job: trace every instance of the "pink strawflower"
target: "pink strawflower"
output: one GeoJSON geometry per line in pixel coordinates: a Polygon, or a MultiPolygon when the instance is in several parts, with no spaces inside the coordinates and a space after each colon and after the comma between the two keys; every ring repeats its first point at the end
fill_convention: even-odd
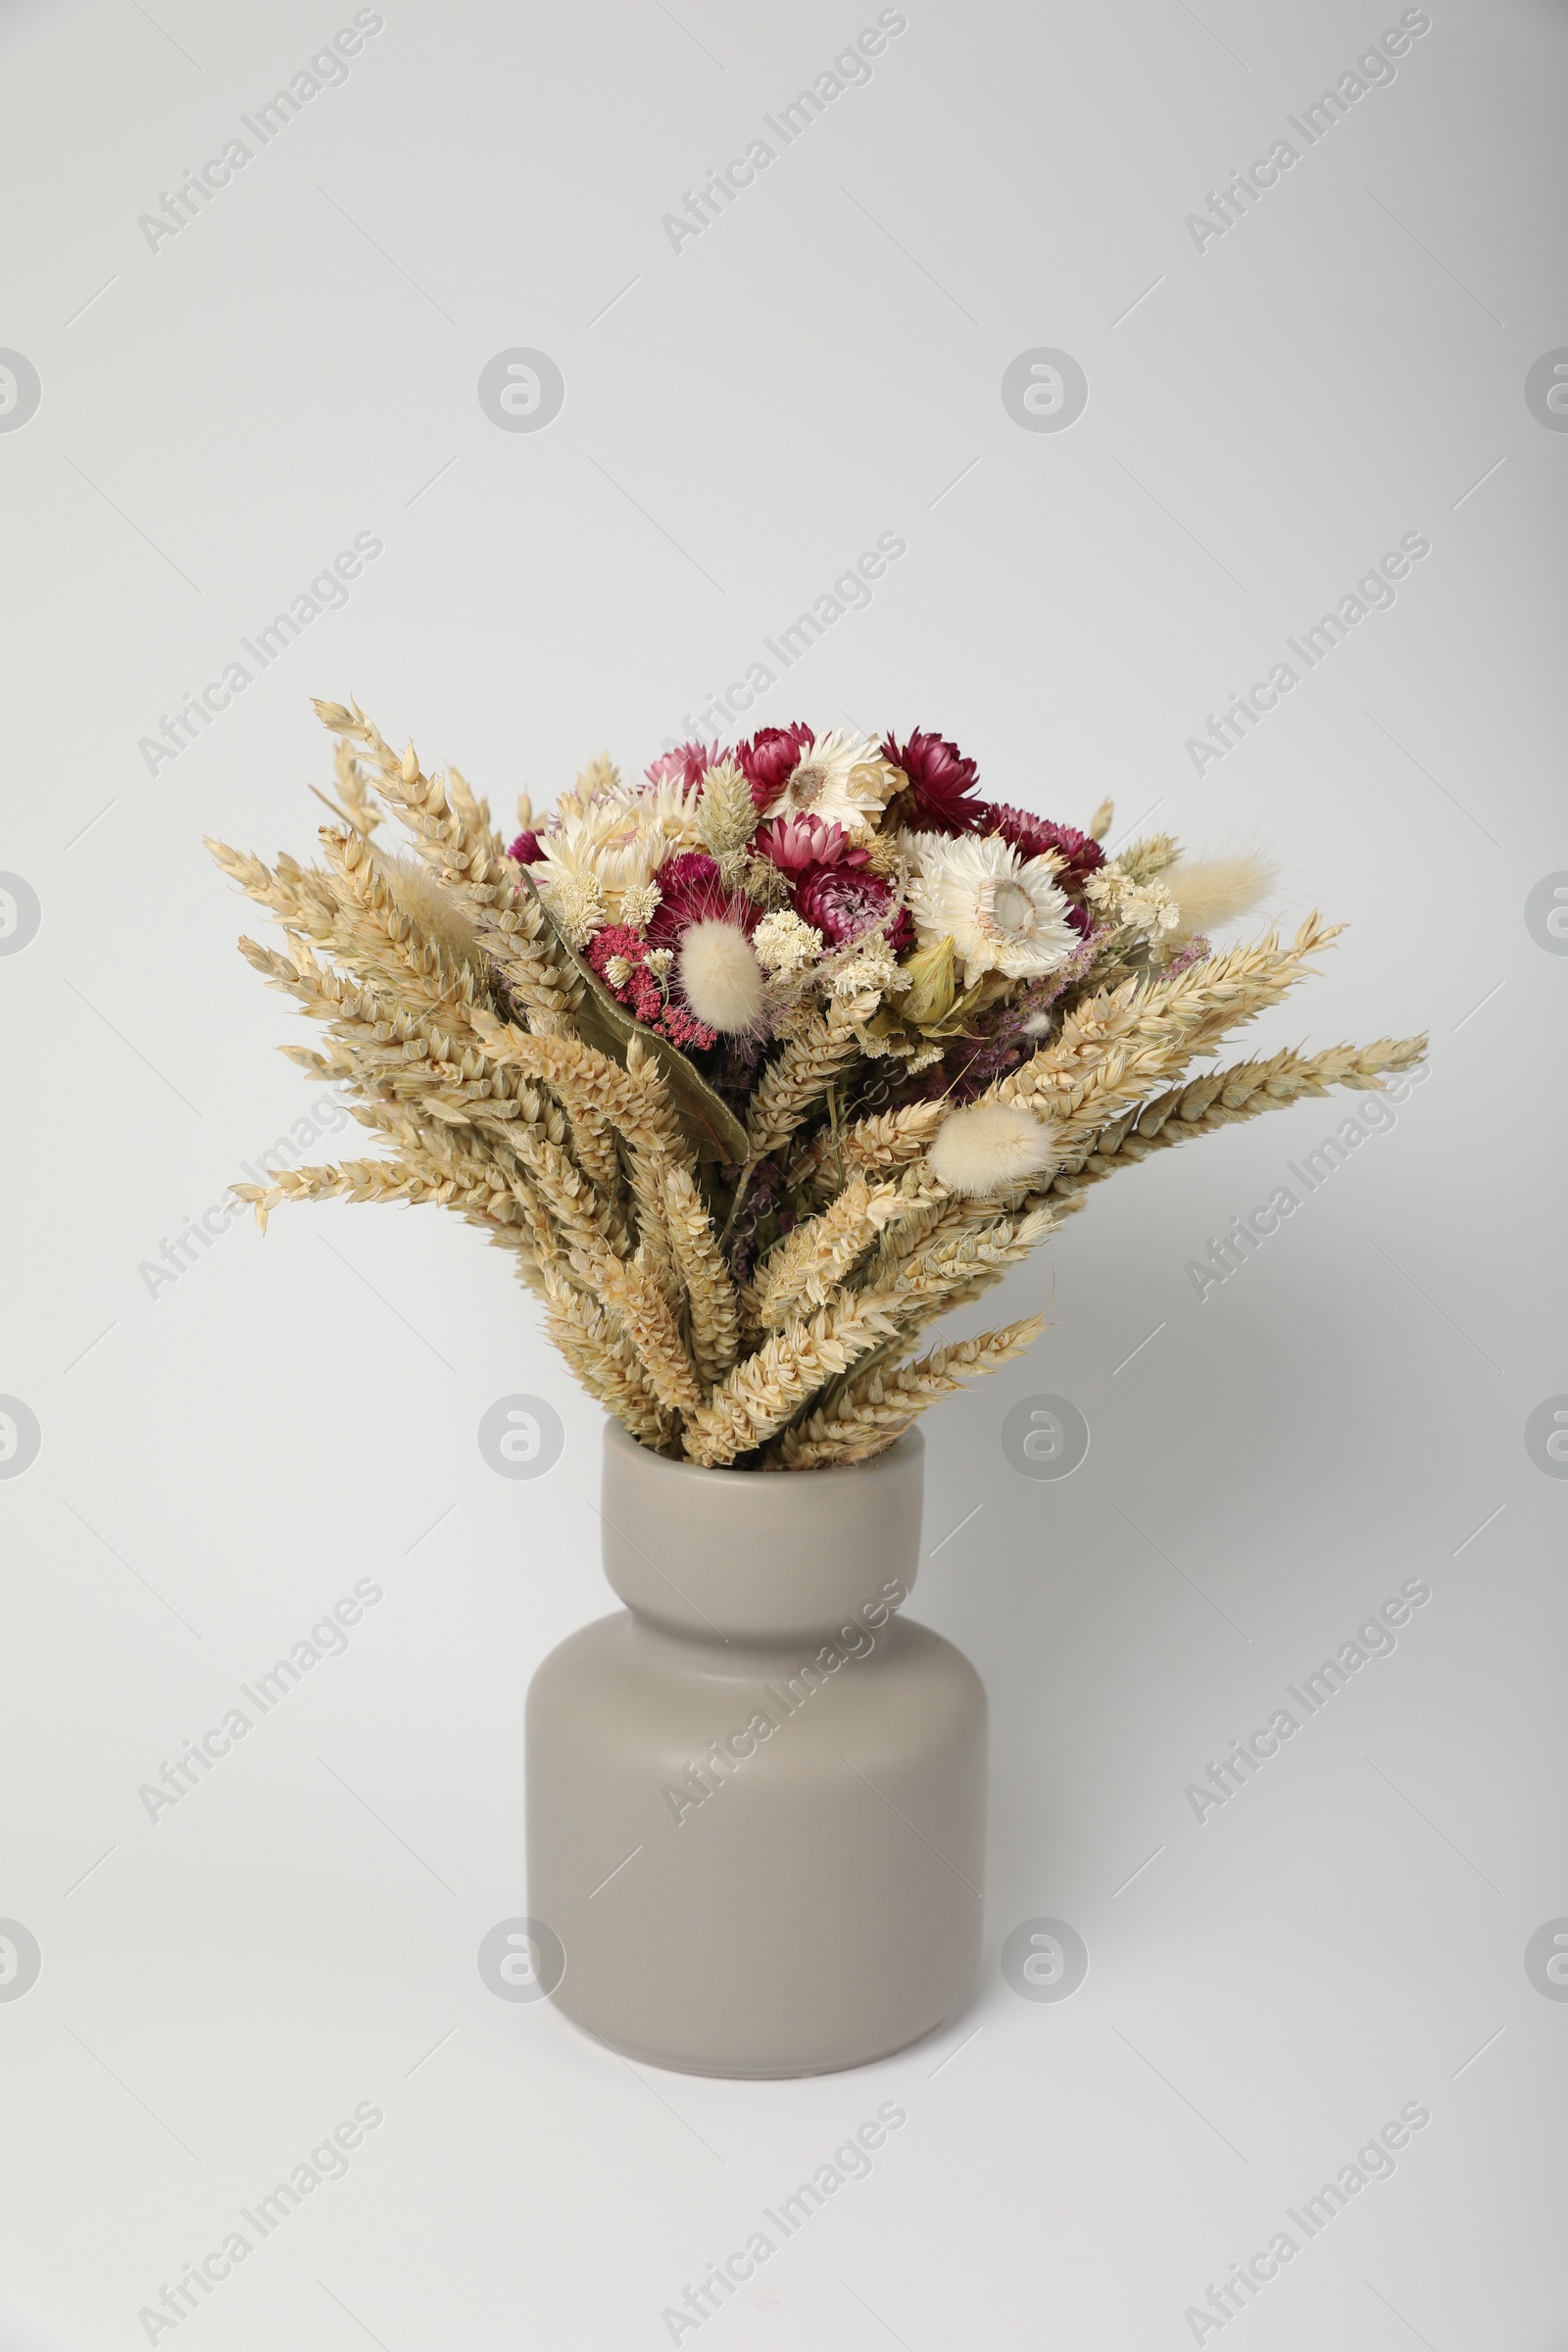
{"type": "Polygon", "coordinates": [[[959,753],[956,745],[934,733],[914,731],[902,749],[891,734],[881,746],[883,756],[907,776],[908,788],[894,805],[902,821],[912,829],[956,836],[975,830],[984,806],[971,798],[977,779],[976,763],[959,753]]]}
{"type": "Polygon", "coordinates": [[[530,865],[538,861],[542,854],[541,847],[537,833],[531,829],[523,829],[510,846],[508,855],[515,862],[522,865],[530,865]]]}
{"type": "Polygon", "coordinates": [[[869,853],[853,844],[843,826],[810,813],[777,818],[753,836],[752,849],[788,874],[804,873],[808,868],[866,864],[869,853]]]}
{"type": "Polygon", "coordinates": [[[1104,853],[1099,841],[1073,827],[1036,815],[1030,811],[1006,804],[980,804],[978,811],[982,832],[999,833],[1027,859],[1054,851],[1064,861],[1057,878],[1065,889],[1081,887],[1083,880],[1104,862],[1104,853]]]}
{"type": "Polygon", "coordinates": [[[803,722],[796,722],[785,728],[763,728],[737,748],[735,758],[751,786],[754,804],[760,811],[778,797],[804,753],[815,743],[814,731],[803,722]]]}
{"type": "Polygon", "coordinates": [[[709,748],[697,743],[685,744],[656,759],[645,771],[647,783],[654,789],[669,781],[678,781],[688,793],[700,786],[707,768],[717,764],[726,756],[716,742],[709,748]]]}

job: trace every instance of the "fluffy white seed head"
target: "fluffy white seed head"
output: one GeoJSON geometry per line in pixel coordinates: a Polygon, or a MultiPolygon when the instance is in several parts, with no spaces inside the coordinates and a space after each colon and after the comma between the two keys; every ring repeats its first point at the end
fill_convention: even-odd
{"type": "Polygon", "coordinates": [[[930,1148],[927,1159],[934,1174],[953,1193],[979,1199],[1004,1192],[1054,1167],[1057,1157],[1053,1131],[1023,1106],[979,1103],[955,1109],[944,1122],[930,1148]]]}
{"type": "Polygon", "coordinates": [[[721,1034],[736,1035],[755,1030],[761,1017],[764,985],[762,969],[744,932],[736,925],[720,919],[703,919],[685,932],[676,957],[676,971],[682,993],[696,1018],[721,1034]]]}
{"type": "Polygon", "coordinates": [[[1240,855],[1216,859],[1180,861],[1165,870],[1160,878],[1178,904],[1181,935],[1211,934],[1252,910],[1268,892],[1276,876],[1272,865],[1251,856],[1240,855]]]}

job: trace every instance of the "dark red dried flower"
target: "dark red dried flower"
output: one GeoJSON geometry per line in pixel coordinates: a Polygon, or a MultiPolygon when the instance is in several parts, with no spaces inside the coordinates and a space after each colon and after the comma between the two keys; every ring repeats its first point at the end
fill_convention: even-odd
{"type": "Polygon", "coordinates": [[[805,751],[815,743],[814,731],[802,721],[783,728],[762,728],[736,749],[736,760],[751,786],[754,804],[760,811],[776,800],[805,751]]]}
{"type": "Polygon", "coordinates": [[[960,754],[955,744],[933,733],[914,731],[902,750],[891,733],[882,746],[883,756],[908,777],[908,790],[895,806],[902,821],[914,829],[956,835],[975,830],[982,805],[970,798],[977,780],[976,763],[960,754]]]}
{"type": "Polygon", "coordinates": [[[1083,880],[1105,861],[1102,846],[1090,835],[1008,804],[981,804],[979,810],[982,831],[1000,834],[1027,859],[1054,851],[1064,860],[1058,878],[1067,889],[1082,885],[1083,880]]]}
{"type": "MultiPolygon", "coordinates": [[[[859,937],[882,919],[894,896],[887,881],[866,869],[861,861],[808,866],[799,877],[794,894],[794,907],[801,919],[816,927],[830,946],[841,946],[859,937]]],[[[913,930],[906,909],[903,909],[888,938],[895,955],[913,942],[913,930]]],[[[863,853],[857,852],[854,858],[863,861],[863,853]]]]}
{"type": "Polygon", "coordinates": [[[522,865],[530,865],[538,861],[542,854],[541,847],[537,833],[531,829],[523,829],[510,846],[508,855],[515,862],[522,865]]]}
{"type": "Polygon", "coordinates": [[[687,929],[703,920],[730,921],[750,936],[761,917],[761,908],[743,893],[729,893],[723,884],[716,861],[705,852],[689,851],[676,854],[662,864],[654,875],[662,895],[647,931],[648,944],[656,948],[677,948],[687,929]]]}

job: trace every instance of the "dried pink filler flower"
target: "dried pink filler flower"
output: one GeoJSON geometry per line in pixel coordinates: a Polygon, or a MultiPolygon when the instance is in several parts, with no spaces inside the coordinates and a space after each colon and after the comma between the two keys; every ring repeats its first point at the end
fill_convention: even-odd
{"type": "Polygon", "coordinates": [[[509,847],[508,856],[515,862],[522,865],[530,865],[538,861],[541,856],[541,847],[537,833],[531,829],[523,829],[509,847]]]}
{"type": "Polygon", "coordinates": [[[1177,976],[1209,957],[1212,953],[1211,944],[1205,935],[1198,934],[1170,959],[1164,968],[1167,977],[1177,976]]]}
{"type": "Polygon", "coordinates": [[[976,762],[960,754],[955,744],[931,732],[913,731],[902,750],[891,733],[882,745],[883,756],[908,777],[908,790],[897,806],[902,820],[914,829],[956,835],[975,830],[984,806],[970,798],[977,780],[976,762]]]}
{"type": "Polygon", "coordinates": [[[754,805],[760,811],[778,797],[803,755],[816,742],[813,730],[803,722],[796,722],[785,728],[764,728],[737,748],[736,760],[751,786],[754,805]]]}
{"type": "Polygon", "coordinates": [[[1083,880],[1104,862],[1104,853],[1099,841],[1084,832],[1007,804],[979,804],[979,816],[982,831],[997,832],[1026,859],[1054,851],[1064,860],[1057,881],[1068,890],[1081,886],[1083,880]]]}
{"type": "Polygon", "coordinates": [[[649,941],[625,925],[607,925],[597,934],[587,950],[587,959],[613,996],[633,1012],[637,1019],[677,1046],[695,1050],[710,1048],[716,1041],[715,1032],[697,1020],[680,1004],[667,1003],[655,977],[647,968],[649,941]],[[616,959],[632,968],[619,982],[611,978],[607,967],[616,959]]]}
{"type": "Polygon", "coordinates": [[[685,744],[656,759],[645,771],[647,783],[654,788],[670,781],[679,781],[688,793],[699,787],[708,768],[717,764],[727,756],[716,742],[709,748],[697,743],[685,744]]]}

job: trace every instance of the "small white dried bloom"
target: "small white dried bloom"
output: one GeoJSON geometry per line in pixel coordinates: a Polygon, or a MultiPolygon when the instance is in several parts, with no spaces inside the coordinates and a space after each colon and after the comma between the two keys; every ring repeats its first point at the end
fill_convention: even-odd
{"type": "Polygon", "coordinates": [[[764,970],[774,976],[792,975],[816,959],[823,944],[823,936],[817,928],[807,923],[791,909],[778,909],[765,916],[752,935],[753,948],[764,970]]]}
{"type": "Polygon", "coordinates": [[[1022,1105],[976,1103],[955,1109],[944,1122],[930,1148],[927,1160],[935,1176],[952,1192],[974,1199],[1009,1191],[1057,1164],[1054,1133],[1022,1105]]]}
{"type": "Polygon", "coordinates": [[[646,967],[662,986],[666,985],[674,963],[674,952],[666,948],[650,951],[645,959],[646,967]]]}
{"type": "Polygon", "coordinates": [[[879,939],[834,974],[830,985],[833,999],[840,1004],[853,1006],[857,1018],[868,1019],[875,1010],[883,995],[897,976],[897,965],[879,939]]]}
{"type": "Polygon", "coordinates": [[[1122,909],[1124,918],[1154,938],[1175,929],[1181,921],[1181,911],[1171,891],[1162,882],[1154,881],[1137,887],[1126,894],[1122,909]]]}
{"type": "Polygon", "coordinates": [[[585,876],[571,874],[540,883],[540,893],[567,944],[575,950],[581,950],[607,919],[605,905],[593,881],[585,876]]]}
{"type": "Polygon", "coordinates": [[[625,985],[632,975],[634,967],[628,958],[614,954],[607,959],[604,969],[604,976],[611,986],[617,988],[625,985]]]}
{"type": "Polygon", "coordinates": [[[1085,887],[1087,899],[1109,920],[1133,926],[1154,938],[1177,927],[1181,919],[1181,910],[1169,887],[1159,881],[1136,882],[1113,860],[1090,876],[1085,887]]]}
{"type": "Polygon", "coordinates": [[[651,881],[626,888],[620,893],[620,919],[632,929],[641,930],[646,928],[662,900],[662,894],[657,882],[651,881]]]}

